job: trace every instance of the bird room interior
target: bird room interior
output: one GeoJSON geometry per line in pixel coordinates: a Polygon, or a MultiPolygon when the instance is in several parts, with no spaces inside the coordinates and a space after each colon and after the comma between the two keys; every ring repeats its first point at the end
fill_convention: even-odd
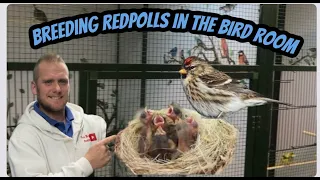
{"type": "MultiPolygon", "coordinates": [[[[136,144],[128,144],[121,142],[111,161],[107,166],[94,171],[94,177],[133,176],[164,176],[263,177],[301,176],[306,177],[315,176],[317,171],[316,152],[317,148],[316,137],[316,25],[316,6],[312,4],[189,4],[10,4],[7,8],[7,138],[8,141],[28,103],[37,99],[30,91],[34,64],[41,55],[47,52],[56,52],[62,56],[70,69],[70,102],[80,105],[86,113],[99,115],[107,122],[107,136],[116,134],[125,129],[134,128],[138,112],[156,112],[166,109],[165,113],[176,113],[173,105],[177,105],[183,113],[200,115],[199,119],[194,118],[198,124],[196,130],[201,136],[195,137],[190,153],[175,159],[168,163],[134,160],[134,152],[136,144]],[[94,12],[128,9],[152,8],[199,11],[241,18],[259,24],[263,24],[303,37],[304,43],[299,54],[292,58],[259,46],[230,39],[187,32],[155,31],[108,33],[73,39],[49,45],[36,49],[30,48],[29,35],[29,28],[33,25],[51,21],[56,19],[94,12]],[[233,112],[228,112],[218,118],[213,116],[205,117],[212,109],[202,108],[203,104],[195,102],[202,93],[207,97],[205,89],[210,83],[200,85],[192,81],[192,76],[184,77],[179,72],[183,68],[195,76],[196,63],[191,66],[185,62],[189,57],[200,58],[206,65],[226,74],[218,76],[223,80],[234,79],[251,95],[256,92],[265,97],[296,105],[291,106],[275,103],[269,103],[257,106],[245,107],[233,112]],[[193,82],[200,92],[189,92],[193,82]],[[150,162],[159,164],[146,166],[150,162]]],[[[124,134],[122,140],[133,140],[135,134],[124,134]]],[[[210,106],[221,106],[221,99],[213,101],[210,106]]],[[[7,172],[10,177],[10,169],[8,165],[7,172]]],[[[134,133],[128,130],[122,133],[134,133]]],[[[223,98],[230,96],[225,94],[223,98]]]]}

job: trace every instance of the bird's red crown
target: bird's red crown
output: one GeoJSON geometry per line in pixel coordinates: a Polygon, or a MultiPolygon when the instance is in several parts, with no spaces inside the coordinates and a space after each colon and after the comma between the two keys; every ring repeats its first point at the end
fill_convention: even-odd
{"type": "Polygon", "coordinates": [[[194,60],[195,56],[191,56],[187,58],[186,58],[184,62],[184,65],[187,66],[191,64],[193,58],[194,60]]]}

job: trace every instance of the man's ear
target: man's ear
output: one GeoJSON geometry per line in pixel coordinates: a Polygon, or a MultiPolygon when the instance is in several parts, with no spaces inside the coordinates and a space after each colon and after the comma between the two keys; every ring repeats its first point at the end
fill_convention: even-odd
{"type": "Polygon", "coordinates": [[[31,88],[33,95],[37,95],[37,87],[35,82],[33,80],[31,83],[31,88]]]}

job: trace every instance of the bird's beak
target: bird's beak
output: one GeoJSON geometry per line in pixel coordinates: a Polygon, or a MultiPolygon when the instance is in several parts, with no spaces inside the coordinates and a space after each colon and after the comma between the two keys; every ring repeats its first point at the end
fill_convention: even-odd
{"type": "Polygon", "coordinates": [[[183,68],[178,72],[183,75],[187,74],[186,70],[183,68]]]}

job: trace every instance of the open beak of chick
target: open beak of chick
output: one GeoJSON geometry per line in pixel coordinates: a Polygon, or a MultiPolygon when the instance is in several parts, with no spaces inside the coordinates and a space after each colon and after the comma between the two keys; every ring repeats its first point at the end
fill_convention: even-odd
{"type": "Polygon", "coordinates": [[[167,114],[168,118],[169,116],[173,121],[174,123],[177,118],[177,115],[176,115],[172,106],[169,106],[167,114]]]}
{"type": "Polygon", "coordinates": [[[153,122],[157,129],[156,134],[159,134],[164,135],[167,133],[163,130],[164,122],[165,124],[164,118],[159,115],[155,117],[153,121],[153,122]]]}

